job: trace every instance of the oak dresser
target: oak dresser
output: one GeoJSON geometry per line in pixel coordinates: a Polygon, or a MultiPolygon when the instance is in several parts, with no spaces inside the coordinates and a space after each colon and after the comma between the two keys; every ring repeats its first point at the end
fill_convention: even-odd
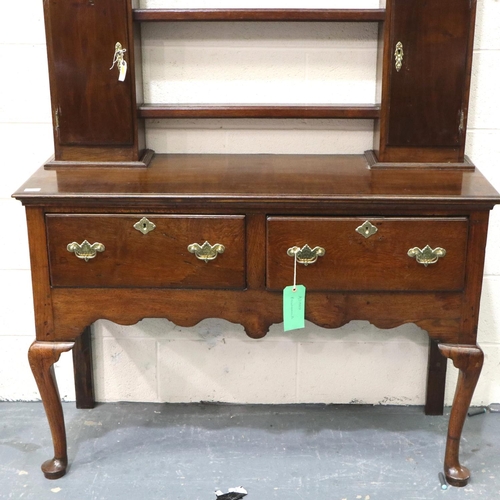
{"type": "Polygon", "coordinates": [[[427,413],[442,413],[445,359],[450,357],[460,373],[449,426],[443,470],[450,485],[466,485],[470,474],[459,462],[459,444],[465,417],[482,366],[483,354],[476,341],[489,210],[500,201],[500,197],[464,153],[476,0],[389,0],[383,9],[140,9],[133,0],[44,0],[52,107],[55,154],[13,195],[26,206],[35,304],[36,336],[28,357],[46,410],[54,445],[54,457],[41,466],[46,478],[57,479],[65,474],[67,463],[65,426],[53,368],[61,353],[74,349],[82,406],[93,404],[88,347],[88,326],[102,317],[121,324],[133,324],[145,317],[165,317],[179,325],[191,326],[211,316],[242,324],[250,337],[263,338],[271,324],[283,322],[284,313],[333,329],[358,318],[385,329],[412,322],[427,330],[430,340],[427,413]],[[291,105],[198,105],[143,103],[140,63],[140,32],[142,22],[370,22],[379,24],[378,78],[381,90],[378,105],[315,104],[291,105]],[[146,118],[328,118],[373,119],[374,125],[373,150],[353,155],[194,155],[156,154],[145,146],[146,118]],[[298,294],[298,283],[307,289],[306,305],[298,294]],[[283,288],[292,289],[283,309],[283,288]]]}

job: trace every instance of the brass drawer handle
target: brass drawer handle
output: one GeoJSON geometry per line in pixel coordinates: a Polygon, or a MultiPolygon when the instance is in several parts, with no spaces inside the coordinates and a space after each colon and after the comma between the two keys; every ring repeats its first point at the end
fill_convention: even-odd
{"type": "Polygon", "coordinates": [[[319,257],[325,256],[325,249],[321,247],[317,246],[312,249],[307,244],[301,248],[296,246],[292,247],[287,250],[287,255],[291,257],[297,257],[297,262],[306,266],[315,263],[319,257]]]}
{"type": "Polygon", "coordinates": [[[98,252],[105,252],[105,246],[101,243],[97,242],[90,244],[86,239],[80,244],[76,243],[78,242],[73,242],[67,245],[67,250],[75,254],[77,258],[85,260],[87,263],[89,259],[95,258],[98,252]]]}
{"type": "Polygon", "coordinates": [[[408,256],[412,258],[416,258],[416,261],[426,267],[430,264],[435,264],[439,258],[446,256],[446,250],[440,247],[433,249],[428,245],[427,245],[422,249],[415,247],[408,250],[408,256]]]}
{"type": "Polygon", "coordinates": [[[206,262],[211,261],[217,258],[218,254],[224,253],[225,249],[224,245],[218,243],[211,245],[207,240],[202,246],[197,243],[190,244],[187,248],[190,253],[194,253],[197,258],[206,262]]]}

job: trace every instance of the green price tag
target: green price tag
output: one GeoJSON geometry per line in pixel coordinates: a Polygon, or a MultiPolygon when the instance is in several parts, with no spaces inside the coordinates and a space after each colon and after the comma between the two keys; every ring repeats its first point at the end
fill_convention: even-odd
{"type": "Polygon", "coordinates": [[[305,327],[305,302],[306,288],[302,285],[296,285],[295,287],[291,286],[285,287],[283,291],[283,307],[284,327],[284,331],[288,331],[305,327]]]}

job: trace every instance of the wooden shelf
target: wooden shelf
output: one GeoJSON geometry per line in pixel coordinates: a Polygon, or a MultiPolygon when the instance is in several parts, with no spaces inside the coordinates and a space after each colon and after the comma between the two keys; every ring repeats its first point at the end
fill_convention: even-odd
{"type": "Polygon", "coordinates": [[[291,21],[298,22],[380,22],[385,20],[385,9],[134,9],[133,14],[134,21],[147,22],[170,21],[220,21],[273,22],[291,21]]]}
{"type": "Polygon", "coordinates": [[[252,105],[228,104],[177,104],[173,105],[157,104],[141,104],[138,108],[138,114],[140,118],[247,118],[307,118],[316,119],[321,118],[374,119],[380,117],[380,105],[349,105],[295,104],[290,105],[286,104],[279,105],[259,104],[252,105]]]}

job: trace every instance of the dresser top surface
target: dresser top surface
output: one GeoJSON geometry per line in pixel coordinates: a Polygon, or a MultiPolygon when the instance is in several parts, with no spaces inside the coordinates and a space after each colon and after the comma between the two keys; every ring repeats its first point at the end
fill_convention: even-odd
{"type": "Polygon", "coordinates": [[[500,201],[500,196],[479,171],[466,171],[447,169],[369,169],[365,155],[156,155],[149,168],[78,168],[54,170],[39,169],[13,196],[27,204],[56,204],[89,200],[95,202],[138,202],[149,200],[159,200],[180,203],[247,202],[277,203],[317,201],[363,201],[405,204],[432,202],[438,204],[474,203],[492,206],[500,201]]]}

